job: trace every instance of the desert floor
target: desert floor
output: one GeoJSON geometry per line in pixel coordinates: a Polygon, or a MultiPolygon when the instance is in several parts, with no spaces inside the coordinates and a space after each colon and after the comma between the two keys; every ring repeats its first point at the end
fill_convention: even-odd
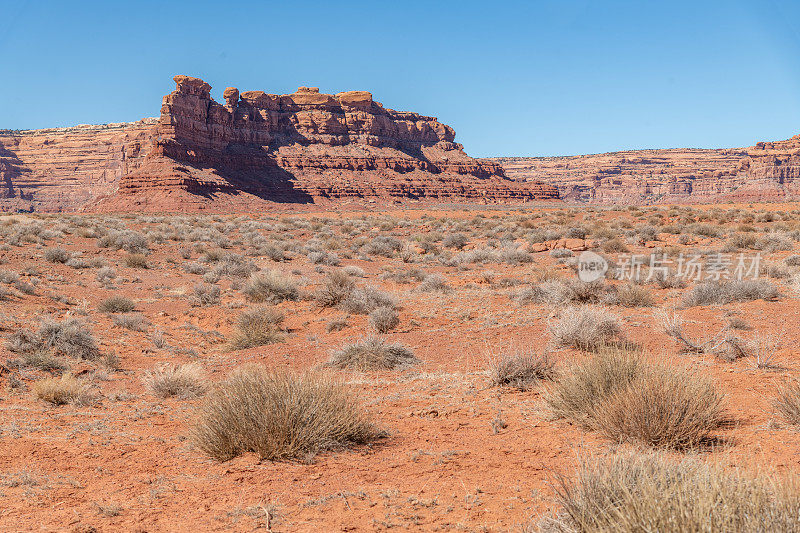
{"type": "MultiPolygon", "coordinates": [[[[673,453],[769,475],[800,471],[800,433],[772,405],[780,389],[799,373],[800,297],[794,280],[800,266],[800,205],[694,207],[399,210],[383,213],[306,213],[299,215],[163,216],[7,215],[0,221],[0,531],[350,531],[397,530],[525,531],[560,509],[553,484],[558,475],[573,476],[580,457],[611,453],[619,447],[638,449],[642,445],[616,442],[570,421],[554,417],[543,398],[550,383],[544,379],[522,390],[492,384],[492,368],[504,354],[550,354],[557,373],[593,354],[553,343],[552,324],[582,305],[618,316],[625,337],[652,360],[710,378],[724,397],[724,407],[734,423],[715,431],[715,445],[673,453]],[[345,268],[357,287],[372,286],[394,298],[400,323],[381,336],[409,347],[421,362],[398,369],[363,372],[328,368],[352,390],[386,436],[371,443],[332,450],[296,461],[265,461],[251,453],[220,463],[199,451],[190,435],[204,397],[159,397],[146,380],[162,365],[198,364],[211,388],[242,363],[256,363],[299,371],[322,368],[334,351],[375,333],[367,315],[320,305],[316,296],[330,272],[345,268]],[[546,284],[577,283],[575,260],[586,247],[622,265],[629,254],[702,255],[706,261],[717,252],[761,256],[761,278],[778,289],[778,297],[687,306],[685,298],[700,281],[665,289],[652,280],[637,285],[647,294],[624,306],[616,299],[589,294],[584,301],[525,298],[526,292],[546,284]],[[240,313],[254,305],[243,291],[252,275],[272,270],[280,272],[298,286],[299,298],[272,304],[285,315],[277,343],[238,350],[229,345],[240,313]],[[36,331],[43,319],[62,321],[77,318],[97,340],[100,357],[84,359],[55,353],[60,368],[38,364],[13,345],[22,330],[36,331]],[[735,335],[747,349],[737,358],[712,349],[690,352],[665,332],[659,310],[682,317],[684,334],[693,340],[735,335]],[[36,392],[36,382],[67,371],[85,386],[83,401],[53,405],[36,392]],[[127,313],[103,312],[101,303],[115,295],[131,299],[135,308],[127,313]],[[220,288],[219,296],[200,301],[210,284],[220,288]]],[[[623,280],[607,280],[602,291],[629,285],[623,280]]]]}

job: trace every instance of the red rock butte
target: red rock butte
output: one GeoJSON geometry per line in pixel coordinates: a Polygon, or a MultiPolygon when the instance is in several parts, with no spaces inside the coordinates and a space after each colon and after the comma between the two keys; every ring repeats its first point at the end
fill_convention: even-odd
{"type": "Polygon", "coordinates": [[[190,211],[250,211],[278,204],[324,204],[349,202],[385,202],[438,201],[496,203],[559,199],[557,187],[536,180],[516,181],[506,177],[500,164],[470,158],[454,140],[455,130],[432,117],[385,108],[366,91],[349,91],[333,95],[321,93],[317,88],[301,87],[294,94],[280,95],[226,88],[223,105],[210,98],[211,85],[198,78],[175,76],[176,90],[164,97],[159,118],[130,123],[42,130],[0,131],[0,210],[185,212],[190,211]]]}

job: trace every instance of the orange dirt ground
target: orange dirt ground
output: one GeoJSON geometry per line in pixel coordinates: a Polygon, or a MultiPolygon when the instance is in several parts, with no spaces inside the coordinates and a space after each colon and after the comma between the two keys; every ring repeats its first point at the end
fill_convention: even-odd
{"type": "MultiPolygon", "coordinates": [[[[631,252],[650,253],[657,245],[676,251],[720,249],[729,236],[749,224],[757,236],[800,229],[800,205],[710,206],[701,208],[571,209],[396,210],[389,213],[310,213],[273,216],[125,216],[12,215],[0,217],[0,271],[12,272],[36,289],[32,295],[10,284],[0,302],[0,364],[17,357],[3,341],[20,328],[35,328],[41,317],[78,317],[88,324],[104,354],[115,353],[120,361],[116,371],[96,362],[69,360],[73,373],[91,381],[100,400],[91,406],[54,406],[34,397],[30,386],[48,373],[6,364],[0,375],[0,531],[353,531],[396,530],[521,531],[558,509],[552,484],[557,474],[573,475],[579,456],[607,453],[619,446],[564,420],[553,420],[541,399],[546,382],[525,392],[490,387],[487,370],[494,357],[511,350],[552,351],[559,369],[589,355],[574,350],[549,348],[548,322],[566,309],[562,306],[518,303],[511,297],[525,286],[540,282],[543,271],[569,280],[576,273],[546,251],[531,253],[533,262],[447,265],[422,251],[416,242],[435,232],[465,234],[467,251],[507,240],[524,251],[530,247],[526,232],[581,225],[591,230],[585,244],[603,246],[592,230],[603,225],[618,235],[661,214],[662,226],[675,225],[689,238],[679,245],[676,233],[659,232],[657,241],[627,242],[631,252]],[[409,345],[422,363],[402,370],[375,372],[338,372],[389,436],[370,445],[323,453],[308,462],[261,462],[252,454],[219,464],[196,450],[187,435],[202,399],[158,399],[142,385],[142,373],[161,363],[200,362],[213,383],[248,361],[301,370],[322,365],[333,350],[370,334],[366,316],[350,315],[343,331],[326,332],[326,323],[346,313],[337,309],[319,309],[311,298],[279,303],[288,331],[284,342],[233,352],[224,347],[239,313],[249,306],[239,288],[247,280],[221,276],[221,303],[209,306],[191,306],[190,295],[203,276],[184,272],[183,264],[200,261],[205,249],[240,254],[262,269],[276,269],[296,279],[305,295],[313,293],[333,266],[311,264],[303,246],[316,237],[321,247],[340,255],[341,266],[356,265],[366,273],[355,281],[392,293],[400,303],[400,325],[385,337],[409,345]],[[116,221],[130,229],[151,234],[147,269],[126,267],[124,250],[100,248],[91,227],[105,228],[116,221]],[[117,293],[132,298],[149,325],[144,333],[114,326],[111,315],[98,311],[99,302],[117,293]],[[112,288],[97,281],[97,267],[77,268],[44,260],[45,249],[58,246],[90,262],[96,259],[117,270],[112,288]],[[448,292],[419,292],[416,280],[403,284],[380,275],[414,268],[443,275],[453,289],[448,292]],[[251,253],[252,236],[240,233],[243,224],[254,221],[263,226],[252,230],[287,251],[284,263],[251,253]],[[407,250],[388,257],[360,254],[356,246],[382,234],[406,242],[407,250]],[[691,224],[709,224],[722,232],[717,238],[691,233],[691,224]],[[39,224],[38,232],[12,242],[15,229],[39,224]],[[184,240],[153,239],[184,227],[184,240]],[[194,229],[214,235],[210,241],[188,239],[194,229]],[[157,349],[150,337],[160,330],[167,345],[157,349]],[[343,235],[340,219],[357,231],[343,235]],[[181,248],[191,249],[190,260],[181,257],[181,248]],[[506,277],[520,284],[500,283],[506,277]]],[[[735,420],[734,426],[719,432],[722,445],[692,452],[704,460],[771,473],[800,471],[800,434],[770,405],[778,388],[799,371],[800,301],[789,277],[770,279],[781,292],[781,298],[680,309],[690,337],[707,336],[721,329],[732,315],[750,324],[743,337],[769,336],[778,340],[773,368],[759,368],[751,356],[728,363],[710,354],[685,354],[660,328],[652,310],[673,308],[686,289],[661,289],[645,284],[655,299],[654,307],[606,306],[621,318],[627,336],[654,358],[712,377],[726,397],[726,410],[735,420]]],[[[764,265],[776,264],[792,274],[799,268],[783,264],[792,250],[762,252],[764,265]]],[[[443,256],[458,254],[433,241],[443,256]]]]}

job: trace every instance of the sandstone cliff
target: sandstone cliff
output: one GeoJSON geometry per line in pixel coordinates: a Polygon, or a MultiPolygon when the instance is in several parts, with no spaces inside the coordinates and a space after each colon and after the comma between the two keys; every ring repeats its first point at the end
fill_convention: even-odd
{"type": "Polygon", "coordinates": [[[455,141],[455,130],[432,117],[385,108],[366,91],[352,91],[329,95],[304,86],[291,95],[278,95],[226,88],[223,105],[210,98],[210,85],[200,79],[176,75],[176,90],[164,97],[160,118],[133,123],[48,130],[0,132],[0,209],[127,211],[246,210],[262,208],[266,202],[305,203],[341,202],[348,199],[373,202],[432,201],[507,202],[558,198],[556,187],[535,182],[518,183],[505,177],[499,164],[471,159],[455,141]]]}
{"type": "Polygon", "coordinates": [[[723,149],[687,149],[639,150],[579,156],[524,158],[493,158],[485,160],[502,165],[507,176],[519,181],[534,180],[556,185],[562,199],[589,203],[622,204],[734,202],[785,201],[800,200],[800,135],[786,141],[762,142],[751,148],[723,149]]]}

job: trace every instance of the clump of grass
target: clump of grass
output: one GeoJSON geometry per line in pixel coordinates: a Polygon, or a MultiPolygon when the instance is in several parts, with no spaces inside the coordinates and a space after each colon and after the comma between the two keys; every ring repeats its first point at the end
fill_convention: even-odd
{"type": "Polygon", "coordinates": [[[71,254],[64,249],[59,247],[52,248],[47,248],[44,253],[45,260],[51,263],[66,263],[71,259],[71,254]]]}
{"type": "Polygon", "coordinates": [[[112,281],[117,275],[115,270],[111,267],[106,266],[98,269],[97,274],[97,280],[102,283],[108,283],[112,281]]]}
{"type": "Polygon", "coordinates": [[[650,307],[654,305],[654,300],[652,295],[648,289],[631,283],[620,286],[617,291],[617,300],[620,306],[632,308],[637,307],[650,307]]]}
{"type": "Polygon", "coordinates": [[[558,378],[546,392],[545,399],[555,416],[574,420],[585,428],[596,430],[611,440],[620,442],[629,441],[661,448],[681,449],[692,448],[710,440],[711,432],[727,422],[722,407],[722,398],[711,382],[680,368],[665,367],[647,362],[637,355],[619,350],[602,351],[591,359],[576,364],[567,372],[558,378]]]}
{"type": "Polygon", "coordinates": [[[94,394],[92,393],[90,384],[84,380],[75,377],[71,374],[67,373],[59,377],[47,378],[38,381],[33,384],[33,392],[36,397],[40,399],[56,405],[72,404],[80,406],[92,404],[96,399],[94,394]]]}
{"type": "Polygon", "coordinates": [[[357,400],[343,384],[327,374],[314,373],[296,374],[285,371],[270,371],[265,366],[252,365],[235,369],[229,377],[207,396],[192,432],[193,441],[200,450],[214,459],[225,461],[248,452],[255,452],[261,459],[276,460],[305,459],[325,450],[366,443],[381,436],[369,417],[362,411],[357,400]]]}
{"type": "Polygon", "coordinates": [[[58,322],[48,319],[43,320],[36,331],[21,329],[10,336],[7,344],[9,349],[13,352],[28,354],[39,352],[44,352],[54,355],[60,355],[89,360],[96,359],[100,354],[96,341],[91,333],[82,322],[73,318],[58,322]]]}
{"type": "Polygon", "coordinates": [[[299,296],[299,291],[295,281],[275,270],[268,270],[253,274],[245,285],[242,291],[248,300],[255,303],[271,303],[273,304],[288,300],[293,301],[298,300],[299,296]]]}
{"type": "Polygon", "coordinates": [[[491,384],[496,387],[507,387],[525,391],[531,388],[542,380],[551,380],[555,374],[554,367],[555,363],[546,353],[541,355],[524,353],[518,353],[508,354],[504,353],[492,363],[489,369],[491,384]]]}
{"type": "Polygon", "coordinates": [[[175,397],[186,399],[202,396],[208,388],[205,373],[202,367],[196,363],[188,363],[180,365],[175,365],[167,363],[145,372],[142,378],[145,387],[155,395],[161,398],[175,397]]]}
{"type": "Polygon", "coordinates": [[[320,307],[335,307],[345,300],[352,293],[356,286],[355,282],[344,270],[336,270],[328,274],[321,288],[315,294],[315,300],[320,307]]]}
{"type": "Polygon", "coordinates": [[[788,382],[779,392],[777,397],[773,403],[775,407],[785,418],[789,422],[796,425],[800,425],[800,380],[795,379],[788,382]]]}
{"type": "Polygon", "coordinates": [[[230,343],[231,349],[245,349],[279,342],[284,338],[280,326],[285,316],[280,312],[265,306],[257,306],[241,313],[237,322],[235,331],[230,343]]]}
{"type": "Polygon", "coordinates": [[[193,288],[193,295],[190,299],[190,303],[195,306],[209,306],[218,304],[220,301],[221,288],[217,285],[205,283],[195,284],[193,288]]]}
{"type": "Polygon", "coordinates": [[[386,333],[397,327],[400,323],[399,316],[396,310],[390,307],[380,307],[369,313],[368,318],[370,326],[377,332],[381,334],[386,333]]]}
{"type": "Polygon", "coordinates": [[[115,316],[113,320],[114,325],[128,330],[140,332],[145,332],[148,325],[142,314],[136,313],[126,313],[115,316]]]}
{"type": "Polygon", "coordinates": [[[778,289],[769,281],[758,279],[760,280],[733,280],[719,282],[715,281],[705,282],[695,285],[692,289],[684,294],[681,300],[681,306],[686,307],[714,304],[723,304],[761,299],[766,300],[774,300],[780,296],[778,289]]]}
{"type": "Polygon", "coordinates": [[[146,269],[150,267],[149,266],[146,256],[142,254],[136,253],[126,255],[123,259],[123,262],[127,267],[132,268],[146,269]]]}
{"type": "Polygon", "coordinates": [[[585,306],[580,307],[567,308],[558,319],[548,324],[548,328],[555,345],[562,347],[571,347],[581,350],[596,351],[603,346],[623,342],[623,336],[620,319],[615,315],[601,309],[595,309],[585,306]]]}
{"type": "Polygon", "coordinates": [[[339,368],[346,368],[362,371],[384,369],[392,369],[415,364],[420,361],[409,348],[399,343],[389,343],[384,339],[377,337],[368,337],[357,342],[346,346],[332,353],[328,365],[339,368]]]}
{"type": "Polygon", "coordinates": [[[349,295],[339,304],[340,308],[348,313],[365,315],[380,307],[396,308],[397,306],[395,299],[387,293],[370,286],[365,287],[358,287],[351,291],[349,295]]]}
{"type": "Polygon", "coordinates": [[[349,325],[346,317],[338,317],[330,320],[326,325],[326,331],[329,333],[343,330],[349,325]]]}
{"type": "Polygon", "coordinates": [[[420,284],[417,289],[419,292],[449,292],[453,289],[448,285],[447,280],[444,276],[437,274],[432,274],[427,276],[420,284]]]}
{"type": "Polygon", "coordinates": [[[135,308],[135,303],[129,298],[119,295],[107,298],[99,304],[98,308],[101,312],[112,313],[127,313],[133,311],[135,308]]]}
{"type": "Polygon", "coordinates": [[[545,401],[556,417],[574,420],[586,428],[593,428],[591,417],[595,405],[604,400],[616,391],[624,389],[641,374],[642,358],[637,354],[621,350],[609,349],[600,352],[591,358],[579,364],[574,365],[558,377],[545,393],[545,401]]]}
{"type": "Polygon", "coordinates": [[[631,533],[645,531],[672,533],[711,531],[741,532],[760,531],[793,531],[797,529],[797,510],[800,506],[800,492],[796,478],[784,479],[745,475],[737,470],[727,470],[720,466],[706,465],[694,458],[675,460],[661,453],[627,453],[581,460],[576,478],[572,481],[562,475],[557,479],[556,490],[562,511],[557,517],[543,519],[540,530],[567,533],[590,532],[612,532],[631,533]]]}

